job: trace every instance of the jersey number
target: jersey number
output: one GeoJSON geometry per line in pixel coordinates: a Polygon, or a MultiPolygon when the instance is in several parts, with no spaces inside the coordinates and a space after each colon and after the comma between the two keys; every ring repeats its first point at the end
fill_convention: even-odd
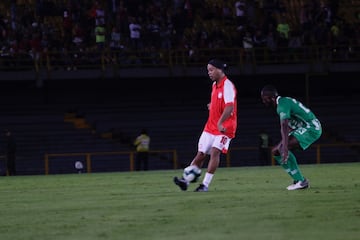
{"type": "Polygon", "coordinates": [[[227,137],[225,137],[223,136],[220,142],[221,142],[221,144],[225,145],[227,141],[227,137]]]}

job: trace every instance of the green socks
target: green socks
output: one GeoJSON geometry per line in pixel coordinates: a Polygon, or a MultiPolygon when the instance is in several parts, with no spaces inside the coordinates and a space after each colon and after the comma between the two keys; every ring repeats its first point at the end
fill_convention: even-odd
{"type": "Polygon", "coordinates": [[[298,166],[295,155],[290,151],[289,152],[288,160],[286,164],[283,164],[281,161],[281,156],[274,156],[275,159],[285,170],[295,181],[304,181],[305,178],[303,176],[298,166]]]}

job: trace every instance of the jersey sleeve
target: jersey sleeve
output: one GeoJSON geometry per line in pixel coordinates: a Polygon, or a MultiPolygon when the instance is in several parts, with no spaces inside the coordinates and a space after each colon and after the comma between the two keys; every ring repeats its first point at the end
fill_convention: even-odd
{"type": "Polygon", "coordinates": [[[282,98],[280,98],[277,107],[277,112],[280,118],[280,120],[289,119],[291,118],[291,108],[289,103],[286,99],[282,98]]]}
{"type": "Polygon", "coordinates": [[[230,104],[230,105],[234,103],[235,101],[235,95],[236,97],[235,89],[232,83],[228,80],[227,79],[224,83],[224,101],[226,105],[230,104]]]}

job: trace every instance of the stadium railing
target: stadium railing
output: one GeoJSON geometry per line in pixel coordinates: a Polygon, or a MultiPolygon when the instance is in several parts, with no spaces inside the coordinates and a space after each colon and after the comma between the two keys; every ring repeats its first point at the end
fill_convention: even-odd
{"type": "MultiPolygon", "coordinates": [[[[132,151],[122,151],[118,152],[95,152],[73,153],[58,153],[54,154],[48,153],[44,155],[45,175],[51,174],[52,169],[50,168],[50,164],[53,159],[57,157],[66,158],[77,156],[85,158],[86,164],[85,163],[87,173],[93,172],[92,163],[94,157],[97,156],[123,156],[127,162],[128,170],[133,172],[135,169],[135,156],[136,152],[132,151]]],[[[315,144],[310,147],[314,150],[311,154],[313,159],[308,159],[308,162],[315,164],[327,163],[328,161],[322,155],[322,150],[329,148],[337,151],[342,150],[347,151],[351,151],[360,152],[360,143],[356,143],[345,143],[323,144],[315,144]]],[[[234,155],[235,152],[240,153],[247,151],[253,152],[253,157],[259,149],[256,147],[232,147],[226,156],[226,167],[231,167],[235,165],[234,155]]],[[[170,155],[170,159],[172,163],[172,169],[177,169],[180,167],[178,162],[177,155],[177,150],[154,150],[150,151],[150,155],[153,154],[166,154],[170,155]]],[[[355,162],[359,160],[354,158],[353,159],[344,159],[344,162],[355,162]]],[[[271,165],[275,165],[276,163],[272,155],[271,165]]],[[[242,159],[238,159],[241,164],[242,159]]],[[[341,162],[340,158],[337,162],[341,162]]],[[[357,158],[359,155],[357,152],[357,158]]]]}
{"type": "Polygon", "coordinates": [[[102,52],[91,51],[53,52],[10,54],[2,53],[0,60],[0,71],[32,71],[37,78],[42,71],[47,71],[47,78],[52,78],[52,73],[57,70],[73,71],[82,69],[97,70],[104,72],[112,69],[114,77],[118,76],[120,69],[143,68],[166,68],[171,73],[174,67],[196,67],[203,66],[213,57],[221,58],[231,66],[237,66],[240,70],[248,66],[255,68],[260,65],[277,64],[305,64],[309,66],[319,63],[325,66],[332,63],[355,63],[360,61],[360,46],[341,45],[336,47],[322,46],[304,46],[296,49],[288,48],[277,48],[274,52],[267,48],[253,48],[246,52],[243,48],[194,49],[190,51],[189,49],[176,49],[166,50],[160,49],[136,51],[126,50],[106,50],[102,52]]]}
{"type": "MultiPolygon", "coordinates": [[[[124,163],[129,171],[135,171],[135,161],[136,151],[120,151],[118,152],[94,152],[72,153],[45,153],[44,158],[45,175],[51,174],[50,162],[51,164],[52,159],[59,157],[63,158],[80,157],[84,157],[86,164],[85,163],[86,168],[86,172],[89,173],[93,172],[93,159],[95,156],[106,157],[104,156],[124,157],[129,162],[124,163]]],[[[177,150],[151,150],[149,152],[150,156],[155,155],[160,155],[165,154],[170,156],[169,159],[171,160],[173,169],[178,169],[177,150]]],[[[161,160],[161,156],[158,158],[161,160]]]]}
{"type": "MultiPolygon", "coordinates": [[[[354,162],[359,161],[360,145],[359,141],[352,143],[326,143],[316,144],[312,145],[308,151],[309,155],[307,156],[311,158],[306,160],[308,163],[319,164],[329,162],[335,162],[339,163],[344,162],[354,162]],[[331,158],[336,158],[336,161],[328,161],[328,155],[323,154],[325,150],[331,155],[331,158]],[[333,150],[339,154],[335,156],[329,149],[333,150]],[[352,155],[348,153],[354,152],[355,153],[352,155]]],[[[234,165],[234,161],[233,159],[236,152],[236,155],[243,153],[241,152],[249,151],[253,153],[252,156],[256,156],[256,152],[258,151],[258,147],[235,147],[231,148],[226,156],[226,167],[230,167],[234,165]]],[[[271,166],[276,164],[274,157],[275,156],[271,156],[271,166]]],[[[240,162],[241,165],[241,159],[240,162]]]]}

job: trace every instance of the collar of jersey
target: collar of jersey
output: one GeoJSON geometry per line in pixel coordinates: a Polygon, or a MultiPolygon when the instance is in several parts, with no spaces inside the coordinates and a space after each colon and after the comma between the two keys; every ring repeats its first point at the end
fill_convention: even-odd
{"type": "Polygon", "coordinates": [[[281,97],[282,96],[278,96],[276,99],[276,104],[278,104],[279,100],[281,97]]]}
{"type": "Polygon", "coordinates": [[[215,82],[216,87],[219,88],[223,86],[224,84],[224,82],[227,78],[226,74],[218,83],[215,82]]]}

